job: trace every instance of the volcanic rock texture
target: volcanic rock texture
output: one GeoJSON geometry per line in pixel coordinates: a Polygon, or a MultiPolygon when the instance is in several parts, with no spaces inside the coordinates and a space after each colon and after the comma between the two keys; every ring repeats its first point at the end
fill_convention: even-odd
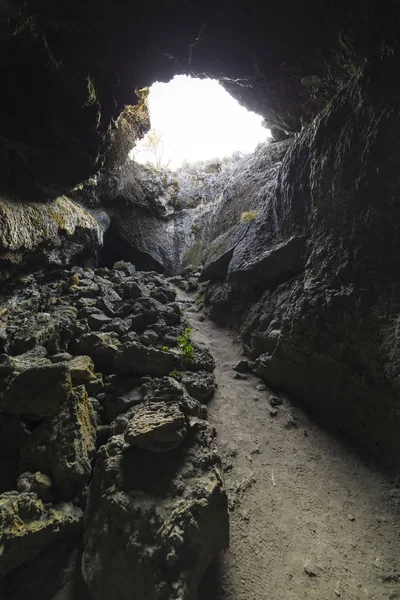
{"type": "Polygon", "coordinates": [[[85,598],[85,583],[93,600],[107,598],[117,592],[119,598],[194,599],[207,566],[228,541],[228,511],[214,431],[206,421],[207,409],[202,401],[208,401],[214,389],[213,360],[208,351],[192,344],[173,291],[156,273],[136,273],[132,264],[120,262],[112,269],[83,269],[27,276],[17,287],[9,285],[1,314],[0,397],[0,526],[2,597],[18,598],[20,593],[34,594],[39,584],[34,571],[52,570],[42,597],[52,599],[55,590],[66,587],[66,598],[85,598]]]}

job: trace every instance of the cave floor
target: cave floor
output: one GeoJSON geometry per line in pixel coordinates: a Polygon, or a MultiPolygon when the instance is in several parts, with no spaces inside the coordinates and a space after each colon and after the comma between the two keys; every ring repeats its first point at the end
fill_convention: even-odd
{"type": "Polygon", "coordinates": [[[216,361],[217,391],[209,406],[209,420],[216,429],[230,506],[230,547],[210,569],[205,578],[200,595],[201,600],[325,600],[337,599],[356,600],[366,598],[379,600],[400,598],[400,489],[376,469],[285,398],[275,416],[269,402],[270,391],[256,388],[263,382],[249,374],[247,380],[236,380],[232,367],[243,357],[232,332],[219,327],[199,314],[193,296],[177,290],[181,304],[192,327],[194,341],[209,348],[216,361]]]}

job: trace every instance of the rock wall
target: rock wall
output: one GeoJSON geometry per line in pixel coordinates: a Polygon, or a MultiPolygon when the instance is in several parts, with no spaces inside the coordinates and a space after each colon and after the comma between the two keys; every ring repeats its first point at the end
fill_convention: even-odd
{"type": "Polygon", "coordinates": [[[61,197],[50,203],[22,203],[4,199],[0,199],[0,279],[7,279],[14,276],[18,273],[42,267],[68,266],[94,258],[102,246],[104,234],[109,224],[109,218],[104,211],[96,210],[89,212],[67,197],[61,197]]]}
{"type": "Polygon", "coordinates": [[[343,90],[330,101],[327,107],[293,142],[284,158],[277,177],[257,218],[250,223],[240,239],[231,234],[204,270],[203,278],[209,279],[206,296],[212,318],[239,328],[245,350],[256,362],[256,371],[272,385],[288,391],[312,407],[328,422],[383,461],[398,464],[400,459],[398,431],[400,418],[399,373],[400,359],[397,329],[399,302],[399,213],[398,209],[399,179],[399,93],[393,78],[399,63],[398,53],[389,53],[369,65],[343,90]]]}
{"type": "Polygon", "coordinates": [[[142,166],[130,161],[115,173],[111,184],[105,173],[101,174],[98,184],[84,187],[77,196],[85,204],[104,207],[111,218],[111,226],[105,240],[104,251],[101,258],[104,264],[111,264],[121,257],[134,262],[140,269],[153,269],[162,273],[177,274],[186,266],[200,266],[201,262],[212,262],[214,243],[218,248],[222,240],[219,236],[229,228],[239,236],[248,228],[249,222],[260,210],[276,178],[280,163],[291,141],[259,145],[254,154],[228,159],[211,161],[185,166],[175,172],[142,166]]]}

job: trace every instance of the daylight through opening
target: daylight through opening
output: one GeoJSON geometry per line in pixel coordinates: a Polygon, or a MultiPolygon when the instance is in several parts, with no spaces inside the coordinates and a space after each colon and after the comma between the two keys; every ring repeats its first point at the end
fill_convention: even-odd
{"type": "Polygon", "coordinates": [[[231,156],[236,153],[248,154],[254,150],[258,144],[269,140],[270,132],[263,125],[263,117],[249,111],[238,103],[215,79],[198,79],[183,75],[177,75],[168,83],[156,82],[151,86],[148,99],[151,129],[142,139],[138,141],[130,153],[130,158],[142,164],[148,163],[173,170],[178,168],[183,164],[231,156]]]}

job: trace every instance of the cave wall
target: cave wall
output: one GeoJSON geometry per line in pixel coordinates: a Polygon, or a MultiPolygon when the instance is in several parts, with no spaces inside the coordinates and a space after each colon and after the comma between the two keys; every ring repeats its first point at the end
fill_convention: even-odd
{"type": "Polygon", "coordinates": [[[329,423],[382,460],[398,464],[400,459],[399,427],[400,411],[398,320],[400,291],[399,268],[399,180],[400,166],[399,91],[395,77],[399,64],[399,53],[390,53],[372,62],[328,103],[327,107],[294,141],[285,156],[272,194],[225,266],[225,276],[211,278],[206,295],[212,318],[239,327],[245,351],[256,361],[256,371],[275,387],[286,390],[312,407],[329,423]]]}
{"type": "Polygon", "coordinates": [[[110,225],[110,218],[106,212],[98,208],[86,210],[66,195],[44,204],[33,202],[13,202],[8,199],[0,198],[0,281],[11,281],[28,272],[43,268],[60,268],[76,264],[94,264],[104,241],[104,235],[110,225]]]}

